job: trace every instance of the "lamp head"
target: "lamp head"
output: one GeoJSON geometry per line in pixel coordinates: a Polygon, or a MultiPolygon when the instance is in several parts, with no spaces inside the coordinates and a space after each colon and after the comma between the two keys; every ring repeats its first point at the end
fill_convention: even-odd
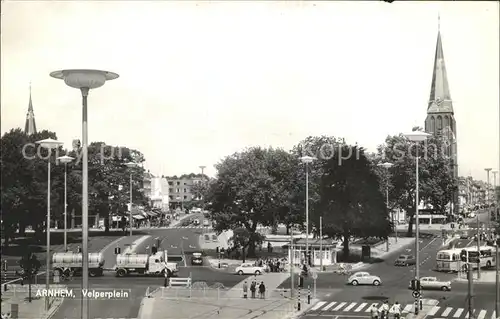
{"type": "Polygon", "coordinates": [[[378,166],[388,169],[392,167],[393,165],[394,167],[394,164],[387,162],[383,162],[385,163],[380,163],[376,166],[378,166]]]}
{"type": "Polygon", "coordinates": [[[47,139],[41,140],[36,142],[36,144],[38,144],[42,147],[48,149],[53,149],[58,148],[58,147],[63,145],[63,143],[59,141],[49,138],[47,139]]]}
{"type": "Polygon", "coordinates": [[[488,172],[492,170],[492,168],[485,168],[484,170],[488,172]]]}
{"type": "Polygon", "coordinates": [[[107,71],[86,69],[70,69],[68,70],[63,70],[51,72],[50,76],[58,79],[62,79],[68,86],[79,89],[85,88],[92,89],[98,88],[104,85],[106,81],[114,80],[120,76],[115,73],[107,71]]]}
{"type": "Polygon", "coordinates": [[[130,162],[123,164],[129,168],[133,168],[139,166],[135,163],[133,162],[130,162]]]}
{"type": "Polygon", "coordinates": [[[415,131],[403,134],[403,135],[411,141],[413,141],[418,142],[427,140],[428,137],[432,135],[431,134],[421,131],[415,131]]]}
{"type": "Polygon", "coordinates": [[[58,157],[57,160],[62,163],[65,164],[72,162],[74,159],[75,158],[65,155],[64,156],[58,157]]]}
{"type": "Polygon", "coordinates": [[[299,159],[304,163],[309,164],[307,163],[312,163],[313,161],[317,159],[318,158],[308,156],[304,156],[299,159]]]}

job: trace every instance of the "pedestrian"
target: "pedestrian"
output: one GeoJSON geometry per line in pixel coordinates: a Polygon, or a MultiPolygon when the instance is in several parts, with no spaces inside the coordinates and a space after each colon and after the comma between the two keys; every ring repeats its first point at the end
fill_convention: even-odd
{"type": "Polygon", "coordinates": [[[379,315],[378,314],[378,307],[377,309],[376,304],[372,304],[372,307],[370,308],[371,316],[372,319],[378,319],[379,315]]]}
{"type": "Polygon", "coordinates": [[[251,294],[251,298],[254,299],[255,299],[256,295],[256,282],[254,281],[252,281],[250,288],[251,294]]]}
{"type": "Polygon", "coordinates": [[[382,306],[381,313],[381,319],[388,319],[389,307],[388,301],[386,300],[382,306]]]}
{"type": "Polygon", "coordinates": [[[261,284],[259,286],[260,297],[261,299],[265,299],[265,286],[263,282],[261,282],[261,284]]]}
{"type": "Polygon", "coordinates": [[[246,299],[247,299],[248,285],[246,280],[243,284],[243,298],[246,299]]]}
{"type": "Polygon", "coordinates": [[[400,304],[396,301],[391,310],[392,310],[395,319],[399,319],[401,315],[401,308],[400,304]]]}

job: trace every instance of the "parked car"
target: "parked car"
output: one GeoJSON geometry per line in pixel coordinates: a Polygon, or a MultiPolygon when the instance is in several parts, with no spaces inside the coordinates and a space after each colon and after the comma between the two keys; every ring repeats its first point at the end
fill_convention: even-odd
{"type": "Polygon", "coordinates": [[[379,276],[372,275],[367,272],[356,272],[348,278],[347,283],[348,284],[355,286],[360,285],[372,285],[377,286],[381,285],[382,282],[379,276]]]}
{"type": "Polygon", "coordinates": [[[191,260],[191,264],[194,265],[203,265],[203,262],[202,253],[196,252],[192,254],[191,260]]]}
{"type": "Polygon", "coordinates": [[[200,223],[199,219],[194,219],[193,223],[194,225],[195,226],[199,226],[200,223]]]}
{"type": "MultiPolygon", "coordinates": [[[[435,277],[421,277],[420,280],[420,285],[421,289],[428,289],[426,290],[438,289],[444,291],[451,291],[451,282],[449,281],[441,281],[439,280],[435,277]]],[[[409,287],[411,290],[411,283],[410,281],[409,287]]]]}
{"type": "Polygon", "coordinates": [[[250,274],[254,275],[252,274],[258,275],[262,274],[265,272],[265,268],[260,266],[257,266],[253,263],[243,263],[235,269],[235,273],[239,275],[250,274]]]}
{"type": "Polygon", "coordinates": [[[397,266],[406,266],[415,265],[416,261],[415,257],[412,255],[401,255],[395,260],[394,265],[397,266]]]}

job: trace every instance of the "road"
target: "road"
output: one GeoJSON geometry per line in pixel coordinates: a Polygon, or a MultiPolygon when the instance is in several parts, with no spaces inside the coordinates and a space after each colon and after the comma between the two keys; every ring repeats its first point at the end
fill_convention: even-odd
{"type": "MultiPolygon", "coordinates": [[[[317,297],[321,300],[302,317],[308,319],[329,317],[342,318],[357,318],[370,317],[369,310],[371,304],[376,302],[379,307],[386,299],[391,303],[398,301],[406,311],[413,311],[413,304],[414,300],[408,287],[410,280],[414,278],[414,267],[394,267],[393,263],[397,255],[396,253],[380,263],[370,265],[364,270],[381,277],[383,283],[381,287],[365,286],[345,286],[346,277],[334,274],[319,273],[317,284],[317,297]]],[[[451,292],[431,291],[425,290],[422,295],[424,299],[435,299],[440,302],[433,310],[427,318],[466,318],[467,283],[459,282],[453,282],[451,292]]],[[[420,246],[420,276],[435,276],[442,280],[452,280],[456,278],[457,274],[439,273],[433,271],[437,251],[441,248],[442,242],[441,238],[421,239],[420,246]]],[[[474,306],[478,319],[491,319],[493,315],[495,295],[494,283],[475,284],[474,291],[475,295],[474,306]]],[[[309,286],[313,289],[313,282],[309,279],[305,279],[305,287],[309,286]]],[[[405,247],[406,252],[414,252],[414,247],[405,247]]],[[[289,281],[283,285],[289,287],[289,281]]]]}
{"type": "MultiPolygon", "coordinates": [[[[136,248],[136,253],[147,253],[147,246],[151,247],[157,236],[161,241],[160,249],[168,249],[169,261],[178,261],[179,277],[191,277],[194,282],[205,281],[209,287],[217,283],[221,283],[226,287],[231,287],[242,280],[239,276],[218,271],[206,266],[191,266],[189,255],[194,251],[199,251],[199,236],[202,232],[202,228],[180,228],[176,229],[166,229],[148,230],[147,232],[151,237],[136,248]]],[[[140,305],[147,289],[153,290],[163,285],[164,278],[136,276],[122,278],[116,278],[113,272],[108,272],[102,277],[90,278],[89,283],[90,288],[95,289],[117,290],[130,289],[129,299],[115,300],[90,300],[90,318],[137,318],[140,305]]],[[[74,299],[66,299],[53,318],[58,319],[67,319],[80,318],[80,301],[78,297],[74,299]]],[[[106,254],[106,267],[111,269],[114,258],[113,246],[106,254]]],[[[120,245],[129,244],[141,236],[134,236],[120,243],[120,245]]],[[[76,289],[80,287],[79,278],[69,285],[76,289]]]]}

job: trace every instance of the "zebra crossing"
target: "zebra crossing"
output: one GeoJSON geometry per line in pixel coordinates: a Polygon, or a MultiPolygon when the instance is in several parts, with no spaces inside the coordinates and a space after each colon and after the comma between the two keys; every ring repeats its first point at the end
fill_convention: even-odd
{"type": "Polygon", "coordinates": [[[189,225],[187,226],[182,226],[178,225],[180,226],[170,226],[167,228],[172,229],[201,229],[206,228],[204,229],[209,229],[213,228],[211,226],[209,227],[200,225],[200,226],[189,225]]]}
{"type": "MultiPolygon", "coordinates": [[[[370,302],[324,301],[318,301],[308,312],[317,312],[321,313],[330,312],[346,312],[355,313],[359,315],[364,314],[368,317],[373,304],[380,312],[382,309],[383,302],[376,303],[370,302]]],[[[465,319],[469,319],[469,314],[466,308],[458,308],[442,306],[433,306],[427,314],[426,318],[432,318],[439,319],[444,318],[465,319]]],[[[483,309],[477,309],[474,313],[474,319],[497,319],[494,311],[490,311],[483,309]]],[[[401,305],[403,315],[414,312],[414,303],[403,305],[401,305]]]]}

